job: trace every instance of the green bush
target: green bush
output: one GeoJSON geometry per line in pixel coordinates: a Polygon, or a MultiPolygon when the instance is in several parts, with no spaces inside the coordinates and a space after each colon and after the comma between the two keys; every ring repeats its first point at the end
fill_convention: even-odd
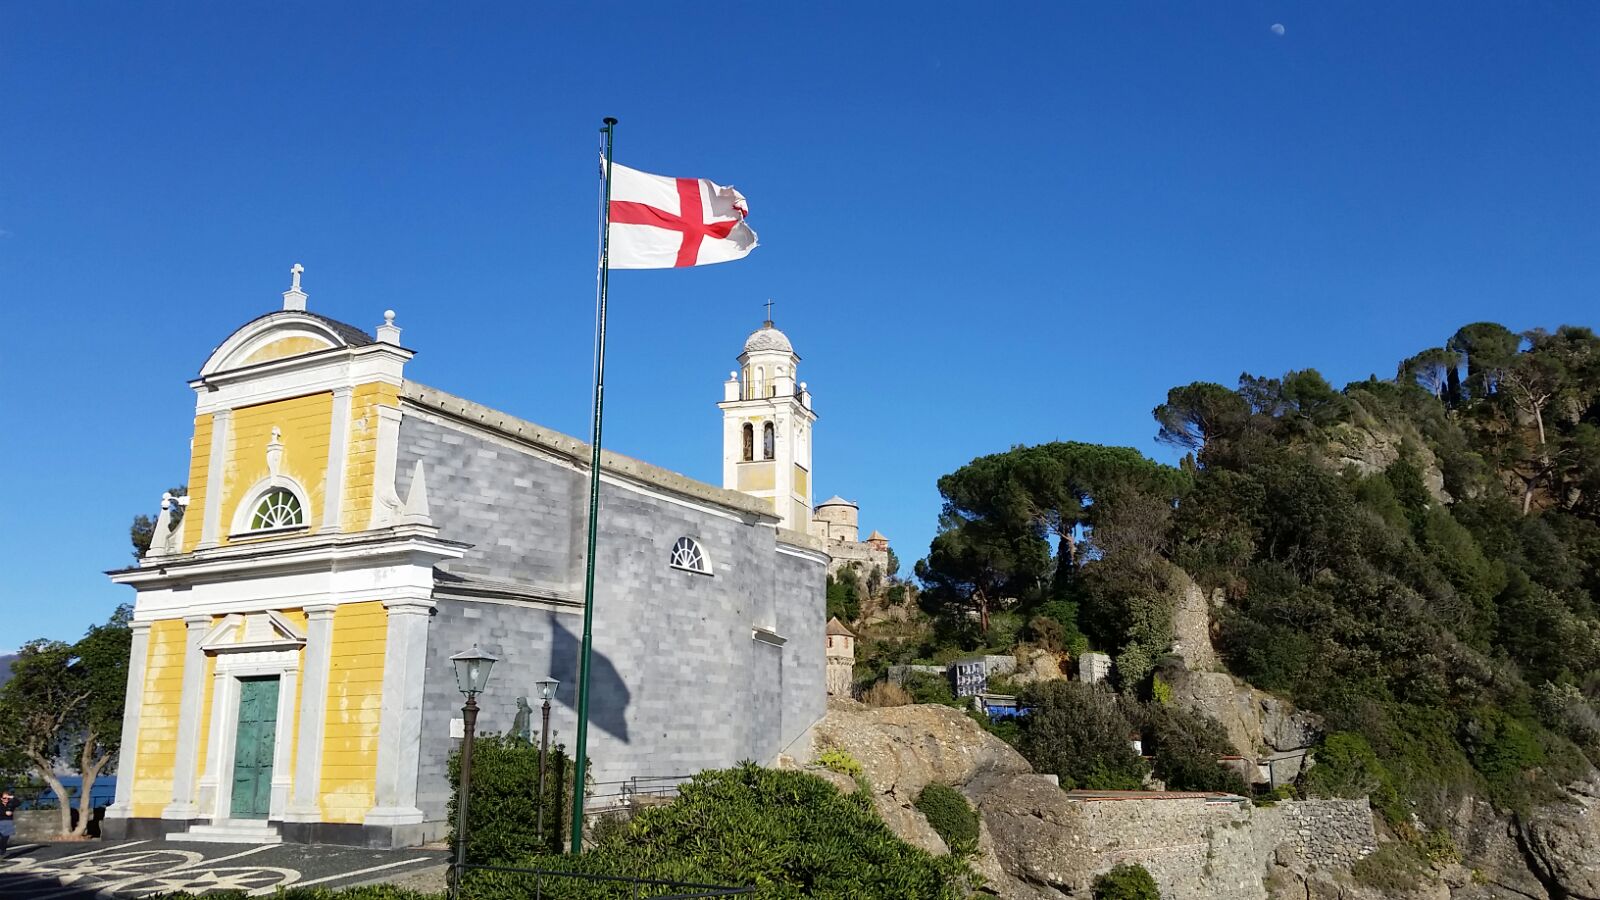
{"type": "Polygon", "coordinates": [[[915,703],[938,704],[964,708],[967,704],[956,698],[948,678],[924,672],[910,672],[904,680],[903,686],[911,695],[915,703]]]}
{"type": "MultiPolygon", "coordinates": [[[[294,887],[280,888],[271,896],[276,900],[440,900],[440,895],[421,893],[385,884],[376,884],[342,888],[294,887]]],[[[243,900],[248,894],[238,891],[204,893],[203,900],[243,900]]],[[[168,893],[157,895],[163,900],[200,900],[199,896],[187,893],[168,893]]]]}
{"type": "Polygon", "coordinates": [[[930,782],[919,794],[914,804],[926,817],[931,827],[945,842],[953,854],[966,855],[976,851],[979,837],[979,821],[977,813],[963,795],[950,786],[930,782]]]}
{"type": "Polygon", "coordinates": [[[1355,863],[1350,872],[1358,883],[1376,890],[1385,896],[1404,894],[1415,890],[1421,885],[1425,871],[1425,863],[1408,843],[1396,842],[1385,846],[1355,863]]]}
{"type": "Polygon", "coordinates": [[[1235,752],[1219,724],[1209,716],[1176,706],[1152,706],[1148,707],[1150,731],[1149,752],[1153,755],[1155,774],[1172,790],[1229,792],[1248,795],[1248,787],[1236,771],[1220,763],[1219,758],[1235,752]]]}
{"type": "MultiPolygon", "coordinates": [[[[539,852],[560,852],[570,813],[567,809],[571,775],[563,745],[551,746],[545,784],[544,836],[538,834],[538,793],[539,745],[506,735],[489,734],[475,737],[471,790],[468,862],[487,863],[539,852]]],[[[449,759],[451,786],[459,786],[460,763],[458,750],[449,759]]],[[[451,828],[454,835],[459,798],[454,790],[448,811],[451,828]]]]}
{"type": "MultiPolygon", "coordinates": [[[[757,900],[903,900],[958,900],[966,897],[974,877],[959,858],[933,856],[898,839],[876,814],[869,798],[860,793],[842,794],[826,781],[805,772],[770,770],[748,763],[732,769],[702,772],[683,786],[674,802],[642,811],[623,829],[580,857],[526,855],[509,863],[519,867],[660,879],[723,886],[755,886],[757,900]]],[[[535,884],[525,877],[482,871],[469,873],[463,894],[469,900],[532,900],[535,884]]],[[[547,882],[544,896],[572,900],[608,900],[619,895],[611,885],[575,884],[555,895],[547,882]]],[[[668,889],[642,891],[640,897],[660,896],[668,889]]]]}
{"type": "Polygon", "coordinates": [[[827,748],[817,756],[816,763],[824,768],[855,778],[863,776],[863,769],[860,763],[847,752],[838,748],[827,748]]]}
{"type": "Polygon", "coordinates": [[[1315,756],[1315,764],[1305,776],[1305,786],[1308,793],[1313,797],[1357,799],[1372,796],[1389,782],[1390,776],[1365,738],[1354,732],[1337,732],[1327,735],[1315,756]]]}
{"type": "Polygon", "coordinates": [[[1037,772],[1057,775],[1063,789],[1139,789],[1149,768],[1133,749],[1130,737],[1135,727],[1115,694],[1102,687],[1086,683],[1058,681],[1032,685],[1018,700],[1032,711],[1018,720],[1017,748],[1037,772]]]}
{"type": "Polygon", "coordinates": [[[1160,900],[1160,894],[1152,875],[1140,864],[1120,864],[1096,878],[1093,887],[1093,897],[1097,900],[1160,900]]]}

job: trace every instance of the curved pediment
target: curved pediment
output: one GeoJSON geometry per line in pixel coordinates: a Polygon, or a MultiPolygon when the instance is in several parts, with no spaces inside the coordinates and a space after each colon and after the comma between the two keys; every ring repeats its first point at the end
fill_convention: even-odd
{"type": "Polygon", "coordinates": [[[373,343],[373,338],[358,328],[302,310],[283,310],[261,316],[240,328],[214,350],[201,369],[202,376],[331,349],[361,346],[373,343]]]}

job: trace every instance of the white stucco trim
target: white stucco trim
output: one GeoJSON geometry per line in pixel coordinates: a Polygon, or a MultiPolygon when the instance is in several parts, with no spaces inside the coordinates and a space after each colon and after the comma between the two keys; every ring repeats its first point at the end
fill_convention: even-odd
{"type": "Polygon", "coordinates": [[[308,530],[315,520],[315,512],[310,502],[310,495],[304,485],[288,475],[278,474],[266,477],[253,484],[235,499],[236,504],[228,535],[230,540],[247,540],[254,537],[308,530]],[[250,529],[250,523],[256,507],[267,492],[274,489],[284,489],[293,494],[301,507],[301,524],[267,531],[250,529]]]}
{"type": "Polygon", "coordinates": [[[403,383],[403,365],[414,355],[412,351],[393,345],[380,343],[357,347],[337,348],[250,365],[235,369],[205,373],[189,383],[197,395],[196,413],[200,414],[296,397],[377,382],[400,387],[403,383]]]}
{"type": "Polygon", "coordinates": [[[133,623],[131,627],[131,642],[122,731],[121,736],[122,741],[116,768],[117,779],[114,802],[105,812],[108,818],[127,818],[132,816],[132,797],[137,767],[133,764],[137,750],[148,654],[149,623],[133,623]]]}
{"type": "Polygon", "coordinates": [[[200,718],[204,681],[205,655],[202,646],[204,636],[212,624],[210,614],[186,616],[186,644],[177,729],[177,742],[174,759],[171,801],[160,814],[163,819],[191,820],[198,816],[198,807],[195,801],[196,775],[200,729],[200,718]]]}
{"type": "Polygon", "coordinates": [[[420,757],[421,729],[428,625],[434,603],[430,601],[398,600],[386,601],[387,629],[374,805],[364,818],[366,825],[392,826],[421,823],[425,815],[416,804],[420,757]]]}
{"type": "Polygon", "coordinates": [[[216,546],[219,542],[222,497],[224,489],[224,478],[228,444],[231,439],[231,410],[223,408],[212,411],[211,445],[208,457],[205,501],[200,539],[196,549],[203,549],[216,546]]]}
{"type": "Polygon", "coordinates": [[[322,531],[329,532],[342,530],[342,509],[345,457],[351,426],[350,406],[353,389],[347,386],[341,386],[333,390],[325,503],[322,531]]]}
{"type": "Polygon", "coordinates": [[[336,606],[329,604],[307,606],[306,647],[304,651],[299,723],[300,733],[295,757],[292,796],[283,817],[286,822],[316,822],[322,819],[320,804],[320,776],[331,658],[333,623],[336,606]]]}
{"type": "Polygon", "coordinates": [[[252,677],[278,677],[278,695],[274,739],[273,766],[268,820],[282,820],[288,807],[289,793],[294,774],[288,766],[293,740],[294,708],[299,672],[299,654],[297,650],[256,650],[217,655],[212,698],[212,718],[206,774],[203,778],[199,803],[201,814],[215,823],[230,819],[240,696],[240,679],[252,677]]]}
{"type": "Polygon", "coordinates": [[[163,558],[163,564],[109,573],[114,582],[133,585],[138,591],[134,613],[135,621],[166,619],[187,614],[220,615],[303,606],[412,598],[429,600],[433,589],[433,567],[439,560],[460,558],[470,545],[438,539],[434,527],[400,526],[381,533],[363,532],[334,538],[311,536],[227,547],[206,553],[163,558]]]}

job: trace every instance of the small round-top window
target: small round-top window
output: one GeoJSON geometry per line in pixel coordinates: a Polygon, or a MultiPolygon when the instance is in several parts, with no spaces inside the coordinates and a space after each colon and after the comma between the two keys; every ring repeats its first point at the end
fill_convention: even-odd
{"type": "Polygon", "coordinates": [[[701,573],[710,574],[710,568],[709,561],[699,544],[692,538],[685,536],[678,539],[672,550],[670,563],[673,567],[701,573]]]}
{"type": "Polygon", "coordinates": [[[299,526],[305,522],[302,506],[295,494],[285,488],[275,488],[264,494],[258,503],[250,521],[250,531],[278,529],[299,526]]]}

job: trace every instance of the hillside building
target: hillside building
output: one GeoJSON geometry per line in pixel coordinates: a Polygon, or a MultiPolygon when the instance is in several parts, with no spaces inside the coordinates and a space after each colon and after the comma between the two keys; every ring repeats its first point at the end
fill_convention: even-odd
{"type": "Polygon", "coordinates": [[[853,566],[864,579],[877,567],[885,577],[894,574],[890,567],[889,550],[889,539],[875,529],[864,541],[859,539],[859,508],[856,503],[835,495],[817,506],[809,524],[809,533],[823,542],[830,557],[828,573],[835,576],[842,570],[853,566]]]}

